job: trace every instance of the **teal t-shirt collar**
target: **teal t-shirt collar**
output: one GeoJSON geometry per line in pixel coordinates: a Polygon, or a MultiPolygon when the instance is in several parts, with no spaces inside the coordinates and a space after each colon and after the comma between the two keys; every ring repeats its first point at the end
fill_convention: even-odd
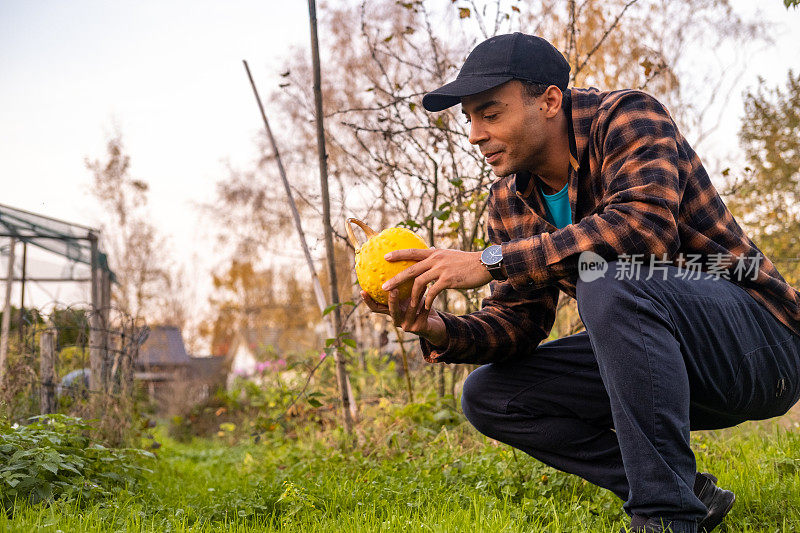
{"type": "Polygon", "coordinates": [[[539,187],[547,209],[548,220],[559,229],[563,228],[571,223],[572,214],[568,194],[568,183],[561,190],[551,195],[545,194],[541,188],[541,184],[539,187]]]}

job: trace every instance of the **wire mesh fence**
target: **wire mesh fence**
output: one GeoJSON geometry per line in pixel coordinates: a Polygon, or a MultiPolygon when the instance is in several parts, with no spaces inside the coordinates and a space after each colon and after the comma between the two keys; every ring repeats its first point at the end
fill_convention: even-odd
{"type": "Polygon", "coordinates": [[[133,388],[134,367],[139,349],[149,335],[149,328],[145,323],[114,307],[96,308],[85,304],[64,306],[55,303],[39,308],[16,309],[11,321],[14,326],[9,332],[6,367],[0,370],[0,408],[10,419],[23,420],[35,415],[60,411],[82,417],[101,418],[109,413],[133,409],[133,388]]]}

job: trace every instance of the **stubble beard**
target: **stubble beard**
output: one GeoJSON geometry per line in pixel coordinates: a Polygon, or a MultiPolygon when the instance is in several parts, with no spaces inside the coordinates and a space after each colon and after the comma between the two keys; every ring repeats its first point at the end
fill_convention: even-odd
{"type": "Polygon", "coordinates": [[[498,177],[503,178],[501,177],[506,177],[516,173],[515,171],[511,170],[500,170],[493,168],[492,167],[492,172],[498,177]]]}

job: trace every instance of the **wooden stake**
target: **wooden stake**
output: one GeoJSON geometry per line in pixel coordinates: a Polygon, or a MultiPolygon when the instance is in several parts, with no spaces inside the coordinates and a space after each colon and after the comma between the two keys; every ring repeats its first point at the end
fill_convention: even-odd
{"type": "MultiPolygon", "coordinates": [[[[260,111],[268,138],[272,146],[279,172],[292,213],[294,224],[299,237],[309,270],[311,274],[316,299],[321,312],[327,307],[326,299],[317,274],[316,269],[308,247],[307,242],[300,218],[286,174],[275,139],[272,132],[259,95],[250,71],[247,61],[243,60],[244,65],[260,111]]],[[[328,337],[334,337],[334,333],[333,324],[326,321],[328,328],[328,337]]]]}
{"type": "Polygon", "coordinates": [[[40,384],[40,414],[48,414],[56,412],[55,376],[55,354],[56,336],[53,330],[49,329],[41,333],[40,340],[40,370],[39,374],[40,384]]]}
{"type": "Polygon", "coordinates": [[[396,326],[393,326],[398,342],[401,352],[403,367],[407,386],[407,390],[409,398],[409,403],[413,403],[414,401],[412,385],[411,383],[406,350],[404,344],[404,339],[400,329],[396,326]]]}
{"type": "Polygon", "coordinates": [[[99,262],[98,239],[96,234],[90,231],[88,235],[91,246],[91,305],[89,323],[90,376],[89,383],[90,390],[97,391],[105,390],[103,378],[104,372],[103,347],[101,309],[101,291],[99,269],[99,262]]]}
{"type": "MultiPolygon", "coordinates": [[[[330,304],[336,306],[332,312],[337,342],[335,346],[339,347],[340,343],[339,336],[341,329],[341,311],[339,307],[339,300],[330,212],[330,200],[328,186],[328,175],[322,100],[320,59],[315,0],[308,0],[311,37],[311,45],[313,69],[313,88],[315,103],[315,111],[321,190],[325,244],[330,284],[330,304]]],[[[352,435],[353,425],[353,418],[351,412],[351,399],[348,393],[348,376],[344,360],[337,348],[334,352],[339,388],[342,397],[344,426],[347,433],[352,435]]]]}
{"type": "Polygon", "coordinates": [[[4,309],[2,323],[2,329],[0,333],[0,387],[3,387],[6,371],[6,363],[8,348],[11,308],[11,292],[13,280],[15,256],[16,239],[12,237],[10,243],[5,292],[4,309]]]}
{"type": "MultiPolygon", "coordinates": [[[[250,71],[247,61],[242,60],[256,99],[269,140],[273,149],[280,176],[287,196],[295,225],[312,279],[315,296],[321,313],[326,309],[328,305],[312,258],[309,250],[297,207],[291,190],[275,139],[273,135],[258,92],[250,71]]],[[[357,407],[352,398],[349,376],[345,373],[344,388],[339,380],[340,390],[343,398],[349,398],[343,404],[353,420],[357,418],[357,407]]],[[[327,319],[323,318],[326,328],[328,338],[336,338],[339,330],[334,315],[327,319]]],[[[339,356],[337,351],[334,358],[337,363],[337,373],[339,356]]],[[[346,421],[345,426],[349,426],[346,421]]]]}
{"type": "Polygon", "coordinates": [[[21,347],[23,343],[24,317],[25,318],[24,312],[25,294],[27,262],[27,242],[23,240],[23,254],[21,270],[21,281],[20,310],[18,320],[18,337],[21,347]]]}

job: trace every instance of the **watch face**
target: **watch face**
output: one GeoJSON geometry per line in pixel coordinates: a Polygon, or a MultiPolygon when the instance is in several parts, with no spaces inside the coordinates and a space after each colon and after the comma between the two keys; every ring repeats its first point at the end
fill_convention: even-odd
{"type": "Polygon", "coordinates": [[[503,257],[502,252],[502,247],[499,245],[492,245],[484,250],[481,256],[481,260],[485,265],[489,266],[493,266],[498,264],[502,261],[503,257]]]}

